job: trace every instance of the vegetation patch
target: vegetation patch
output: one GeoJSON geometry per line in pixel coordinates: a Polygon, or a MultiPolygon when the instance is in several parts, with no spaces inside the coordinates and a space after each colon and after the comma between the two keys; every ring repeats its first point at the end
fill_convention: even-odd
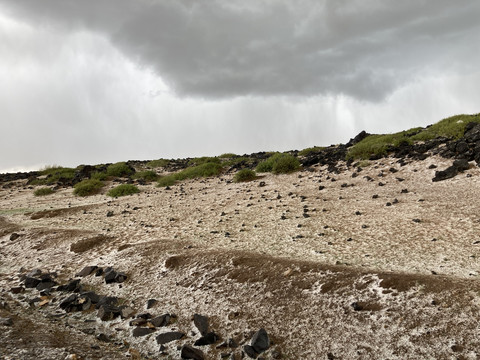
{"type": "Polygon", "coordinates": [[[122,184],[108,191],[107,195],[111,197],[118,197],[130,195],[135,194],[140,192],[140,191],[137,186],[130,184],[122,184]]]}
{"type": "Polygon", "coordinates": [[[308,148],[299,151],[298,155],[301,156],[307,156],[312,154],[317,153],[325,149],[325,147],[321,147],[316,146],[308,148]]]}
{"type": "Polygon", "coordinates": [[[255,171],[254,171],[250,169],[242,169],[235,174],[234,178],[234,182],[245,182],[254,180],[257,177],[255,171]]]}
{"type": "Polygon", "coordinates": [[[77,196],[88,196],[96,194],[101,190],[101,188],[105,186],[105,185],[102,181],[94,179],[87,179],[89,180],[84,180],[74,186],[74,194],[77,196]]]}
{"type": "Polygon", "coordinates": [[[221,164],[217,163],[208,162],[203,164],[187,168],[177,173],[172,174],[167,176],[161,177],[157,184],[160,186],[170,186],[174,184],[178,181],[181,181],[187,179],[203,178],[207,177],[216,176],[220,174],[222,170],[221,164]]]}
{"type": "Polygon", "coordinates": [[[167,166],[170,162],[169,160],[165,159],[156,159],[158,160],[153,160],[148,162],[146,165],[147,167],[154,168],[159,168],[167,166]]]}
{"type": "Polygon", "coordinates": [[[347,159],[362,159],[366,160],[374,156],[383,156],[387,155],[388,149],[393,146],[394,147],[401,145],[402,143],[411,144],[413,143],[412,136],[418,133],[423,128],[414,128],[412,129],[392,134],[374,135],[370,135],[350,148],[347,155],[347,159]]]}
{"type": "Polygon", "coordinates": [[[56,166],[49,166],[40,171],[42,178],[38,178],[33,180],[28,183],[34,185],[52,185],[58,182],[68,182],[74,179],[76,169],[56,166]]]}
{"type": "Polygon", "coordinates": [[[90,177],[90,178],[95,180],[104,181],[108,179],[108,175],[104,172],[94,172],[90,177]]]}
{"type": "Polygon", "coordinates": [[[198,158],[194,158],[189,161],[189,164],[192,165],[196,165],[196,166],[209,163],[213,163],[220,164],[221,162],[220,158],[218,157],[200,157],[198,158]]]}
{"type": "Polygon", "coordinates": [[[256,169],[257,172],[273,172],[274,174],[291,173],[296,171],[300,169],[300,164],[297,158],[291,154],[283,153],[276,153],[259,164],[256,169]]]}
{"type": "Polygon", "coordinates": [[[44,196],[49,195],[55,192],[52,188],[48,187],[44,187],[37,189],[34,191],[34,195],[37,196],[44,196]]]}
{"type": "Polygon", "coordinates": [[[133,174],[136,171],[124,162],[119,162],[114,164],[109,165],[106,172],[108,176],[117,177],[128,177],[133,174]]]}
{"type": "Polygon", "coordinates": [[[150,182],[158,180],[159,176],[158,175],[155,171],[150,170],[146,170],[146,171],[137,172],[133,177],[136,179],[141,179],[145,181],[150,182]]]}
{"type": "Polygon", "coordinates": [[[233,153],[225,153],[219,156],[220,159],[227,159],[237,157],[239,156],[233,153]]]}
{"type": "Polygon", "coordinates": [[[438,137],[443,137],[455,139],[458,139],[463,136],[465,129],[466,125],[471,122],[475,122],[480,123],[480,113],[475,115],[459,115],[450,117],[442,120],[428,127],[422,131],[412,137],[412,141],[424,141],[437,138],[438,137]]]}

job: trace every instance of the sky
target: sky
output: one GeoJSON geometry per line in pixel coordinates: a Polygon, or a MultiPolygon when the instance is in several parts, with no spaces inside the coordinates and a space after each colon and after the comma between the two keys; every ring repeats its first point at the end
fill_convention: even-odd
{"type": "Polygon", "coordinates": [[[281,151],[344,143],[363,130],[372,133],[387,133],[430,124],[455,114],[480,112],[480,0],[470,0],[151,0],[0,0],[0,172],[38,169],[47,165],[74,166],[122,161],[219,155],[226,152],[241,154],[263,151],[281,151]]]}

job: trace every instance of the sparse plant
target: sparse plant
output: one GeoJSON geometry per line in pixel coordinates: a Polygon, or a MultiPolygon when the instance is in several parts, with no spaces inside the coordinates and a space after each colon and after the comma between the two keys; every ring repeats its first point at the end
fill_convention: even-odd
{"type": "Polygon", "coordinates": [[[310,155],[314,153],[317,153],[326,148],[323,147],[315,146],[313,147],[307,148],[300,151],[299,151],[298,155],[301,156],[306,156],[310,155]]]}
{"type": "Polygon", "coordinates": [[[294,172],[300,169],[300,164],[297,158],[291,154],[283,153],[276,153],[270,157],[257,165],[256,172],[273,172],[274,174],[289,173],[294,172]]]}
{"type": "Polygon", "coordinates": [[[244,182],[251,181],[255,179],[256,179],[256,172],[250,169],[242,169],[235,174],[234,178],[234,182],[244,182]]]}
{"type": "Polygon", "coordinates": [[[170,161],[165,159],[157,159],[159,160],[155,160],[149,161],[146,165],[147,167],[154,168],[159,168],[164,167],[168,165],[170,161]]]}
{"type": "Polygon", "coordinates": [[[133,174],[135,171],[132,167],[128,165],[124,162],[120,162],[113,164],[109,165],[106,172],[108,176],[117,177],[127,177],[133,174]]]}
{"type": "Polygon", "coordinates": [[[221,164],[208,162],[197,166],[190,167],[179,172],[162,177],[160,179],[158,183],[159,186],[170,186],[181,180],[198,178],[215,176],[220,174],[222,170],[221,164]]]}
{"type": "Polygon", "coordinates": [[[140,191],[137,186],[130,184],[121,184],[112,189],[108,191],[107,195],[111,197],[118,197],[130,195],[135,194],[140,192],[140,191]]]}
{"type": "Polygon", "coordinates": [[[220,158],[216,157],[197,157],[199,158],[194,158],[189,161],[189,164],[192,165],[200,165],[208,163],[215,163],[219,164],[221,162],[220,158]]]}
{"type": "Polygon", "coordinates": [[[102,181],[94,179],[87,179],[89,180],[84,180],[74,186],[74,194],[78,196],[88,196],[96,194],[100,191],[101,188],[105,186],[105,185],[102,181]]]}
{"type": "Polygon", "coordinates": [[[98,181],[103,181],[107,180],[108,176],[105,172],[94,172],[90,177],[91,179],[100,180],[98,181]]]}
{"type": "Polygon", "coordinates": [[[41,187],[43,188],[39,188],[34,191],[34,195],[37,196],[44,196],[49,195],[55,192],[52,188],[48,187],[41,187]]]}
{"type": "Polygon", "coordinates": [[[233,153],[225,153],[219,156],[220,159],[227,159],[236,157],[239,156],[233,153]]]}
{"type": "Polygon", "coordinates": [[[159,176],[158,175],[155,171],[149,170],[145,170],[147,171],[143,171],[135,173],[134,178],[143,180],[149,182],[158,180],[159,176]]]}
{"type": "Polygon", "coordinates": [[[472,115],[467,115],[463,114],[450,117],[442,120],[428,127],[422,131],[412,137],[412,141],[424,141],[436,138],[437,137],[444,137],[448,138],[457,139],[463,136],[466,125],[471,122],[476,122],[480,123],[480,114],[472,115]]]}

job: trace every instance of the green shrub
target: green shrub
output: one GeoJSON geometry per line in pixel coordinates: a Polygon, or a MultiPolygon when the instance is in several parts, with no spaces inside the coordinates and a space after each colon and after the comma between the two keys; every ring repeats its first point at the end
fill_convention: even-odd
{"type": "Polygon", "coordinates": [[[171,174],[171,175],[164,176],[159,179],[158,182],[158,186],[163,187],[171,186],[175,184],[176,182],[175,174],[171,174]]]}
{"type": "Polygon", "coordinates": [[[412,136],[412,141],[424,141],[436,138],[437,137],[445,137],[455,139],[457,139],[463,136],[466,125],[471,122],[480,122],[480,113],[475,115],[458,115],[447,118],[440,121],[436,123],[425,129],[416,135],[412,136]]]}
{"type": "Polygon", "coordinates": [[[284,153],[276,153],[263,162],[259,163],[256,169],[257,172],[272,172],[276,174],[285,173],[289,173],[294,172],[300,169],[300,164],[297,158],[290,154],[284,153]]]}
{"type": "Polygon", "coordinates": [[[383,156],[387,155],[388,148],[392,146],[398,146],[403,143],[412,144],[413,142],[412,137],[419,132],[423,128],[414,128],[412,129],[392,134],[374,135],[370,135],[350,148],[347,154],[347,159],[362,159],[366,160],[373,156],[383,156]]]}
{"type": "Polygon", "coordinates": [[[300,151],[299,151],[298,155],[301,156],[307,156],[313,153],[317,153],[324,149],[325,149],[325,147],[321,147],[315,146],[313,147],[307,148],[300,151]]]}
{"type": "Polygon", "coordinates": [[[107,180],[108,177],[106,173],[104,172],[94,172],[90,177],[91,179],[100,180],[98,181],[103,181],[107,180]]]}
{"type": "Polygon", "coordinates": [[[101,188],[105,186],[105,185],[102,181],[94,179],[87,179],[89,180],[84,180],[74,186],[74,194],[78,196],[86,196],[93,195],[99,192],[101,188]]]}
{"type": "Polygon", "coordinates": [[[49,195],[55,192],[52,188],[47,187],[44,187],[37,189],[34,191],[34,195],[37,196],[44,196],[49,195]]]}
{"type": "Polygon", "coordinates": [[[177,181],[181,181],[181,180],[198,178],[215,176],[220,174],[222,170],[221,164],[217,163],[209,163],[211,162],[187,168],[177,173],[172,174],[161,178],[158,183],[159,186],[169,186],[173,185],[177,181]]]}
{"type": "Polygon", "coordinates": [[[256,179],[256,172],[250,169],[242,169],[235,174],[234,178],[234,182],[242,182],[251,181],[255,179],[256,179]]]}
{"type": "Polygon", "coordinates": [[[216,157],[201,157],[197,158],[194,158],[189,161],[189,164],[192,165],[200,165],[208,163],[214,163],[218,164],[221,162],[220,158],[216,157]]]}
{"type": "Polygon", "coordinates": [[[139,179],[141,179],[147,181],[147,182],[154,181],[158,180],[159,177],[156,172],[151,170],[149,170],[145,171],[137,172],[134,176],[134,178],[139,179]]]}
{"type": "Polygon", "coordinates": [[[122,184],[108,191],[107,195],[111,197],[118,197],[130,195],[135,194],[140,192],[140,191],[137,186],[130,184],[122,184]]]}
{"type": "Polygon", "coordinates": [[[75,169],[56,166],[48,166],[44,169],[40,171],[41,175],[46,176],[46,178],[33,180],[30,184],[35,185],[49,185],[54,184],[58,182],[62,179],[69,181],[73,179],[75,175],[75,169]]]}
{"type": "Polygon", "coordinates": [[[292,155],[288,154],[281,154],[276,160],[273,165],[272,172],[275,174],[280,174],[291,173],[299,170],[300,168],[300,164],[297,158],[292,155]]]}
{"type": "Polygon", "coordinates": [[[135,171],[129,166],[124,162],[120,162],[113,164],[109,165],[106,172],[108,176],[117,177],[127,177],[133,174],[135,171]]]}
{"type": "Polygon", "coordinates": [[[252,159],[248,158],[250,157],[237,156],[232,158],[223,163],[227,166],[233,166],[237,165],[241,163],[250,164],[252,163],[252,159]]]}
{"type": "Polygon", "coordinates": [[[219,156],[220,159],[227,159],[239,156],[233,153],[225,153],[219,156]]]}
{"type": "Polygon", "coordinates": [[[148,167],[153,168],[157,168],[164,167],[168,165],[170,161],[165,159],[157,159],[159,160],[154,160],[150,161],[145,165],[148,167]]]}

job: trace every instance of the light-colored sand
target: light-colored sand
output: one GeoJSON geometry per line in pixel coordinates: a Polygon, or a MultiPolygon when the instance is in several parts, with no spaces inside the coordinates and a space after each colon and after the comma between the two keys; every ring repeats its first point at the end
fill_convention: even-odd
{"type": "MultiPolygon", "coordinates": [[[[231,174],[211,179],[187,181],[168,190],[144,185],[140,194],[117,199],[100,195],[84,198],[73,197],[71,188],[46,197],[33,197],[33,189],[25,188],[0,189],[0,217],[19,226],[20,239],[11,242],[7,233],[0,241],[0,273],[5,274],[2,286],[11,286],[7,280],[22,267],[55,270],[66,279],[88,265],[113,266],[128,273],[130,279],[124,286],[104,285],[99,278],[89,277],[84,281],[100,291],[130,299],[140,310],[149,298],[159,298],[158,312],[175,312],[180,316],[176,329],[192,331],[189,316],[198,311],[210,316],[220,335],[246,339],[259,327],[265,327],[289,359],[325,359],[328,351],[344,359],[365,358],[400,359],[463,357],[473,359],[480,355],[480,338],[473,320],[480,304],[477,280],[480,267],[480,182],[480,168],[474,167],[453,179],[433,184],[434,169],[427,169],[432,163],[444,170],[452,161],[430,156],[427,160],[400,167],[392,158],[373,162],[354,178],[351,169],[335,174],[328,173],[325,166],[289,175],[266,175],[250,183],[233,184],[231,174]],[[111,239],[83,253],[71,253],[70,244],[99,234],[108,235],[111,239]],[[382,275],[399,274],[410,286],[386,291],[381,285],[382,275]],[[376,305],[372,311],[354,311],[350,305],[357,300],[376,305]],[[60,209],[38,219],[31,219],[33,212],[60,209]],[[459,342],[465,346],[461,353],[453,353],[451,346],[459,342]],[[430,305],[435,298],[444,307],[430,305]],[[105,216],[109,210],[115,212],[112,217],[105,216]]],[[[123,328],[122,334],[143,351],[158,352],[153,336],[140,340],[129,337],[128,323],[115,322],[106,325],[97,322],[98,327],[123,328]]],[[[176,346],[171,345],[168,350],[175,355],[176,346]]],[[[212,359],[220,356],[212,349],[212,359]]]]}

